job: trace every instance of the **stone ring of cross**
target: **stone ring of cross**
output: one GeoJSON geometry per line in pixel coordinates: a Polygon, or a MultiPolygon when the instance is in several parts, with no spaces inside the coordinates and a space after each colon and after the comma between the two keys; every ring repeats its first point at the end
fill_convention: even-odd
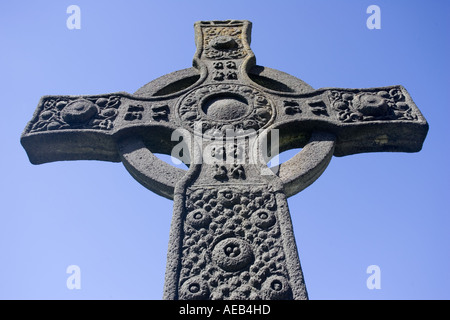
{"type": "Polygon", "coordinates": [[[147,188],[174,201],[163,298],[168,299],[308,299],[296,245],[287,202],[287,198],[306,188],[322,174],[333,156],[344,156],[358,153],[387,151],[406,152],[420,152],[428,130],[428,124],[404,87],[400,86],[360,89],[325,88],[316,90],[301,80],[280,71],[257,65],[255,56],[250,48],[251,22],[229,20],[225,21],[203,21],[195,23],[195,38],[197,49],[193,61],[193,67],[168,74],[145,85],[133,94],[123,92],[90,96],[43,96],[20,140],[33,164],[55,161],[84,159],[122,162],[133,177],[147,188]],[[280,152],[295,148],[303,148],[292,159],[269,169],[266,163],[280,152]],[[188,170],[179,169],[159,159],[154,153],[170,154],[189,166],[188,170]]]}
{"type": "MultiPolygon", "coordinates": [[[[207,151],[201,151],[201,144],[207,144],[211,148],[218,139],[219,148],[223,148],[225,154],[235,151],[239,147],[246,149],[249,157],[248,161],[262,165],[262,171],[270,158],[268,148],[275,146],[279,152],[289,149],[304,147],[295,157],[273,169],[280,179],[287,196],[294,195],[316,180],[325,169],[332,157],[337,136],[332,133],[317,131],[294,132],[302,119],[284,121],[258,132],[254,128],[253,118],[257,116],[258,106],[254,104],[248,105],[255,93],[246,94],[242,89],[257,91],[253,89],[264,81],[264,90],[258,91],[258,98],[268,100],[271,94],[289,91],[291,96],[314,90],[310,86],[299,79],[279,71],[258,66],[251,66],[247,82],[254,86],[237,86],[226,88],[227,84],[212,86],[204,85],[208,70],[204,69],[205,74],[201,75],[195,67],[175,72],[150,82],[133,94],[145,97],[153,97],[157,92],[180,91],[179,87],[196,88],[184,94],[177,106],[183,127],[183,117],[188,111],[183,110],[184,104],[190,104],[188,109],[193,118],[188,123],[185,130],[179,130],[178,127],[168,129],[166,136],[167,141],[174,137],[173,132],[177,129],[182,141],[189,140],[189,145],[180,146],[181,150],[187,153],[179,158],[189,165],[197,146],[198,159],[193,163],[206,163],[207,151]],[[272,143],[267,141],[276,130],[282,130],[284,139],[272,143]],[[249,149],[244,146],[244,137],[251,137],[255,136],[253,147],[249,149]],[[198,133],[200,144],[194,144],[188,134],[198,133]],[[236,119],[243,125],[250,123],[249,127],[238,127],[236,119]],[[234,140],[229,145],[221,139],[234,140]],[[213,122],[214,128],[204,129],[213,122]],[[193,128],[197,122],[202,128],[193,128]],[[198,104],[193,96],[198,96],[198,104]],[[218,127],[221,131],[213,131],[218,127]]],[[[119,142],[119,151],[122,161],[132,175],[147,188],[160,195],[173,199],[175,186],[186,174],[185,170],[176,168],[159,159],[153,153],[166,153],[179,157],[179,153],[173,155],[174,145],[160,147],[160,143],[145,143],[142,136],[132,136],[119,142]]],[[[224,167],[229,163],[240,162],[234,157],[228,158],[221,157],[218,162],[224,167]]],[[[270,110],[274,116],[278,110],[270,110]]],[[[244,164],[247,159],[240,159],[244,164]]]]}

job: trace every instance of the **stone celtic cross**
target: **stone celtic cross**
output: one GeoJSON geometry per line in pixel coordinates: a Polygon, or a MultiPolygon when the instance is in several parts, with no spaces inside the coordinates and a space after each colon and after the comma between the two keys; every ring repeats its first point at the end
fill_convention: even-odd
{"type": "Polygon", "coordinates": [[[33,164],[64,160],[97,160],[122,162],[133,177],[147,188],[174,201],[163,299],[308,299],[294,237],[287,199],[313,183],[325,169],[332,156],[343,156],[357,153],[387,151],[416,152],[420,151],[429,126],[406,90],[401,86],[360,89],[327,88],[315,90],[303,81],[280,71],[256,65],[256,59],[250,48],[250,21],[202,21],[195,24],[196,51],[192,67],[163,76],[145,85],[133,94],[119,93],[83,96],[43,96],[20,140],[33,164]],[[268,160],[278,152],[295,148],[303,148],[293,158],[270,171],[267,167],[268,160]],[[173,154],[189,166],[187,171],[174,167],[156,157],[154,153],[173,154]]]}

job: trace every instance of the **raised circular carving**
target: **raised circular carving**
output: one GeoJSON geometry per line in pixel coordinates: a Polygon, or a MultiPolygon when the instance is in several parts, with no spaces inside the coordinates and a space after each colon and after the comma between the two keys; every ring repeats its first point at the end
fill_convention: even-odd
{"type": "Polygon", "coordinates": [[[287,299],[291,298],[291,289],[287,280],[284,276],[274,275],[269,277],[265,281],[262,286],[262,290],[264,294],[264,298],[268,300],[272,300],[287,299]]]}
{"type": "Polygon", "coordinates": [[[186,222],[196,229],[205,228],[208,226],[211,221],[211,217],[210,216],[205,210],[201,209],[197,209],[189,213],[186,218],[186,222]]]}
{"type": "Polygon", "coordinates": [[[183,300],[201,300],[208,299],[209,295],[209,289],[207,283],[199,277],[194,277],[185,281],[182,285],[179,292],[180,298],[183,300]]]}
{"type": "Polygon", "coordinates": [[[264,93],[252,87],[238,84],[210,84],[193,90],[180,99],[177,106],[177,114],[183,125],[189,129],[197,132],[195,125],[201,123],[201,134],[205,134],[209,131],[217,135],[217,131],[225,134],[227,130],[234,130],[237,135],[245,130],[258,130],[266,127],[272,123],[275,117],[275,109],[274,105],[264,93]]]}
{"type": "Polygon", "coordinates": [[[217,244],[213,250],[212,255],[213,259],[217,264],[221,268],[226,271],[237,271],[242,269],[249,265],[253,262],[254,258],[253,253],[251,247],[249,243],[241,239],[235,238],[228,238],[221,241],[217,244]]]}
{"type": "Polygon", "coordinates": [[[234,49],[238,47],[238,45],[236,41],[233,37],[229,36],[217,36],[210,41],[209,44],[212,47],[219,50],[225,50],[234,49]]]}
{"type": "Polygon", "coordinates": [[[385,99],[379,95],[373,94],[364,94],[359,97],[359,101],[355,101],[356,106],[358,111],[359,111],[365,115],[372,116],[382,116],[386,114],[389,108],[387,103],[385,99]]]}
{"type": "Polygon", "coordinates": [[[205,114],[212,119],[221,120],[232,120],[240,118],[244,116],[248,111],[248,104],[243,97],[235,95],[219,95],[217,96],[213,96],[207,99],[203,104],[202,109],[205,114]]]}
{"type": "Polygon", "coordinates": [[[260,228],[265,229],[269,228],[274,225],[276,221],[275,214],[271,211],[264,209],[260,209],[253,213],[251,217],[251,220],[256,226],[260,228]]]}
{"type": "Polygon", "coordinates": [[[218,190],[217,199],[223,206],[227,207],[231,207],[235,204],[239,202],[239,197],[237,193],[235,192],[230,188],[226,188],[218,190]]]}
{"type": "Polygon", "coordinates": [[[98,113],[98,109],[96,105],[92,102],[85,99],[78,99],[68,104],[62,109],[61,114],[62,118],[68,123],[81,123],[86,122],[98,113]]]}

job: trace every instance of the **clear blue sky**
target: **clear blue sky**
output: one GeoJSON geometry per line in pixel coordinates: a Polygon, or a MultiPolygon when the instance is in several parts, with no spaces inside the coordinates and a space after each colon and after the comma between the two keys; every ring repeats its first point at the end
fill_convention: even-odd
{"type": "Polygon", "coordinates": [[[190,67],[195,50],[193,23],[199,20],[246,19],[253,22],[252,45],[258,64],[283,71],[302,79],[315,88],[326,87],[362,88],[402,84],[406,88],[430,124],[430,132],[420,153],[371,153],[333,159],[324,174],[310,187],[289,199],[295,234],[310,299],[450,299],[450,206],[449,133],[450,105],[446,96],[450,87],[450,1],[409,1],[356,0],[350,1],[249,1],[245,0],[209,1],[26,1],[1,1],[0,8],[0,90],[2,99],[0,123],[2,154],[0,161],[0,299],[162,299],[172,202],[148,191],[133,179],[121,164],[92,161],[58,162],[36,166],[31,165],[19,142],[20,134],[31,117],[41,96],[51,94],[93,94],[126,91],[132,93],[149,81],[170,72],[190,67]],[[66,26],[67,6],[77,4],[81,10],[81,30],[69,30],[66,26]],[[381,7],[381,30],[368,30],[366,8],[373,3],[381,7]],[[81,290],[68,290],[66,267],[77,264],[81,270],[81,290]],[[368,265],[379,265],[381,272],[381,289],[369,290],[366,286],[368,265]]]}

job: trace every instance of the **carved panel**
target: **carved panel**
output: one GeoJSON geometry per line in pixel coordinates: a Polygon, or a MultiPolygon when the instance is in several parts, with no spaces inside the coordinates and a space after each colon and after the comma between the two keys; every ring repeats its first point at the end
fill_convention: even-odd
{"type": "Polygon", "coordinates": [[[205,26],[202,28],[203,34],[203,40],[204,56],[210,59],[220,60],[229,59],[239,59],[245,57],[247,54],[244,47],[242,38],[243,34],[241,26],[216,26],[205,26]]]}
{"type": "Polygon", "coordinates": [[[141,120],[143,116],[144,111],[144,107],[141,105],[140,104],[136,105],[130,104],[127,109],[127,113],[125,114],[124,119],[128,121],[141,120]]]}
{"type": "Polygon", "coordinates": [[[322,100],[318,99],[314,100],[310,100],[306,101],[306,103],[309,107],[311,112],[315,115],[320,116],[329,116],[327,109],[326,103],[322,100]]]}
{"type": "Polygon", "coordinates": [[[292,293],[288,283],[289,278],[285,259],[275,196],[273,192],[266,186],[248,186],[240,188],[192,188],[188,190],[186,201],[186,214],[183,229],[181,268],[179,283],[179,295],[181,299],[283,299],[292,298],[292,293]]]}
{"type": "Polygon", "coordinates": [[[52,97],[44,98],[42,102],[42,107],[30,129],[30,133],[51,130],[76,129],[88,129],[111,130],[113,127],[113,122],[117,116],[119,107],[121,102],[119,96],[110,95],[112,96],[97,98],[88,98],[78,97],[74,98],[62,97],[52,97]]]}
{"type": "Polygon", "coordinates": [[[158,121],[168,121],[168,116],[170,112],[170,109],[168,105],[153,105],[151,106],[152,116],[153,120],[158,121]]]}
{"type": "Polygon", "coordinates": [[[213,80],[219,81],[230,80],[238,80],[237,70],[236,63],[233,61],[228,61],[225,63],[221,61],[218,61],[213,63],[214,70],[213,73],[213,80]]]}

